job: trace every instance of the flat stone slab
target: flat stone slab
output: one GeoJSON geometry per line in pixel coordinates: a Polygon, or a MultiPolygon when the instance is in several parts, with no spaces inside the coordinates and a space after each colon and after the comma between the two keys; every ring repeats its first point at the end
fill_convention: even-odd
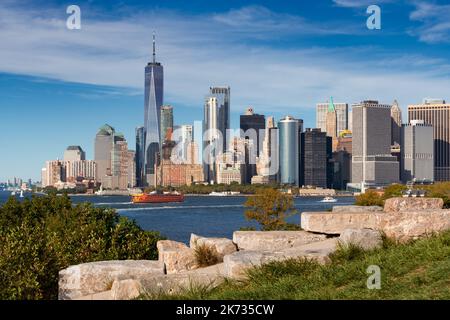
{"type": "Polygon", "coordinates": [[[233,241],[237,246],[239,250],[243,250],[262,251],[269,250],[273,251],[286,249],[306,244],[325,240],[327,236],[320,234],[315,234],[304,231],[236,231],[233,235],[233,241]]]}
{"type": "Polygon", "coordinates": [[[130,279],[140,279],[154,275],[164,275],[164,265],[161,261],[139,260],[127,260],[121,261],[115,260],[113,261],[104,261],[87,263],[71,266],[59,272],[59,291],[58,296],[60,300],[70,299],[74,299],[78,297],[86,296],[110,290],[115,280],[130,279]]]}
{"type": "Polygon", "coordinates": [[[377,206],[364,206],[348,205],[345,205],[341,206],[335,206],[332,208],[332,212],[335,213],[341,212],[348,213],[368,212],[381,212],[383,211],[383,207],[377,206]]]}
{"type": "Polygon", "coordinates": [[[444,204],[443,199],[439,198],[412,197],[397,197],[393,198],[385,200],[384,212],[398,212],[409,211],[432,210],[437,210],[442,209],[444,204]]]}
{"type": "Polygon", "coordinates": [[[231,239],[223,238],[214,238],[202,237],[195,234],[191,234],[190,243],[190,248],[194,249],[198,246],[204,245],[214,249],[217,253],[218,258],[221,263],[224,256],[232,253],[238,251],[236,246],[231,239]]]}
{"type": "Polygon", "coordinates": [[[314,260],[322,264],[329,262],[328,255],[336,250],[337,242],[335,238],[308,244],[277,251],[259,251],[247,250],[239,251],[230,255],[225,256],[224,261],[226,276],[233,279],[243,279],[246,277],[248,269],[264,264],[275,261],[281,261],[289,259],[304,258],[314,260]]]}
{"type": "Polygon", "coordinates": [[[379,216],[380,214],[384,215],[386,213],[368,212],[305,212],[301,214],[301,228],[307,231],[328,234],[337,235],[342,233],[345,229],[363,229],[365,228],[377,230],[379,227],[379,216]]]}
{"type": "Polygon", "coordinates": [[[432,235],[432,234],[442,232],[450,229],[450,210],[427,210],[425,211],[418,211],[398,212],[394,214],[390,214],[388,213],[384,214],[380,220],[379,228],[385,233],[387,237],[395,239],[401,242],[405,242],[432,235]]]}
{"type": "Polygon", "coordinates": [[[159,240],[157,244],[159,260],[164,263],[166,274],[172,274],[177,273],[182,271],[191,270],[196,268],[196,261],[195,257],[194,250],[188,247],[184,243],[168,240],[159,240]]]}
{"type": "Polygon", "coordinates": [[[339,241],[342,245],[346,246],[351,245],[355,245],[365,250],[370,250],[381,247],[383,243],[382,236],[380,232],[376,230],[370,229],[346,229],[340,234],[339,241]]]}

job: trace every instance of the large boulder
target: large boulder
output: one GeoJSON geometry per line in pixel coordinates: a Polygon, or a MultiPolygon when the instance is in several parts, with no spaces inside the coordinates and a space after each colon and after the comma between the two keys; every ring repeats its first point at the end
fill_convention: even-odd
{"type": "Polygon", "coordinates": [[[140,296],[143,291],[141,283],[139,280],[131,279],[127,279],[125,280],[116,280],[113,284],[111,290],[111,296],[112,300],[130,300],[135,299],[140,296]]]}
{"type": "Polygon", "coordinates": [[[351,245],[355,245],[365,250],[369,250],[381,247],[383,242],[381,234],[379,231],[371,229],[346,229],[340,234],[339,241],[342,245],[346,246],[351,245]]]}
{"type": "Polygon", "coordinates": [[[151,276],[164,274],[164,267],[163,263],[158,261],[138,260],[126,260],[124,261],[104,261],[87,263],[71,266],[59,272],[59,299],[74,299],[80,297],[99,293],[110,290],[115,280],[132,279],[140,279],[151,276]]]}
{"type": "Polygon", "coordinates": [[[315,234],[303,231],[236,231],[233,235],[233,241],[237,246],[239,250],[265,251],[266,250],[282,250],[314,242],[326,240],[326,235],[320,234],[315,234]]]}
{"type": "Polygon", "coordinates": [[[232,253],[237,251],[237,247],[232,240],[225,238],[210,238],[202,237],[191,233],[190,243],[190,247],[195,250],[196,246],[203,246],[201,245],[207,246],[215,250],[217,253],[219,261],[222,262],[224,256],[232,253]]]}
{"type": "Polygon", "coordinates": [[[401,242],[405,242],[424,237],[450,229],[450,210],[427,210],[423,211],[403,211],[392,214],[387,213],[383,215],[383,219],[380,219],[380,229],[385,233],[387,237],[395,239],[401,242]]]}
{"type": "Polygon", "coordinates": [[[305,212],[301,214],[301,226],[305,231],[327,234],[333,234],[337,235],[342,233],[346,229],[361,229],[368,228],[377,230],[379,227],[379,217],[386,214],[382,212],[336,212],[305,212]]]}
{"type": "Polygon", "coordinates": [[[336,239],[328,239],[326,240],[312,243],[277,251],[265,251],[243,250],[224,257],[225,273],[227,277],[235,279],[241,279],[245,278],[249,269],[264,264],[275,261],[281,261],[289,259],[303,258],[316,261],[319,263],[324,264],[329,262],[329,254],[336,250],[336,239]]]}
{"type": "Polygon", "coordinates": [[[159,260],[164,263],[166,274],[172,274],[177,273],[181,271],[191,270],[196,268],[197,266],[194,250],[188,247],[183,243],[178,242],[169,240],[162,240],[157,242],[158,253],[159,255],[159,260]]]}
{"type": "Polygon", "coordinates": [[[348,205],[345,205],[341,206],[335,206],[332,208],[332,212],[335,213],[341,212],[348,213],[370,212],[379,212],[383,211],[383,207],[379,206],[366,206],[348,205]]]}
{"type": "Polygon", "coordinates": [[[385,200],[384,212],[403,212],[408,211],[431,210],[437,210],[442,209],[444,204],[443,199],[439,198],[433,198],[411,197],[397,197],[393,198],[385,200]]]}

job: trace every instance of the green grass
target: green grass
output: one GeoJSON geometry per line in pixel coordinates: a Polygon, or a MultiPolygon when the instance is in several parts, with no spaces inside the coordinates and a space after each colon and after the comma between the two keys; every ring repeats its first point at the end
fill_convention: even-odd
{"type": "Polygon", "coordinates": [[[153,299],[264,299],[450,299],[450,231],[440,235],[406,244],[396,244],[385,238],[383,248],[366,252],[356,247],[339,248],[331,257],[332,262],[325,266],[301,259],[272,263],[253,269],[249,271],[249,279],[243,282],[229,281],[214,289],[206,288],[191,289],[175,296],[154,296],[153,299]],[[369,276],[366,271],[370,265],[378,265],[381,269],[381,289],[367,289],[366,283],[369,276]]]}

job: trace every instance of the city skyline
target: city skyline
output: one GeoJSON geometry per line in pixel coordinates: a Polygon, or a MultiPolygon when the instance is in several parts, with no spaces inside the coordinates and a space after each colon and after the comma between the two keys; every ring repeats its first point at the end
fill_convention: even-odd
{"type": "MultiPolygon", "coordinates": [[[[300,4],[289,7],[278,7],[269,2],[255,5],[237,4],[228,6],[222,5],[213,12],[195,12],[195,7],[184,13],[183,5],[175,1],[156,21],[150,30],[144,19],[137,19],[141,26],[131,30],[123,7],[116,11],[102,3],[96,8],[83,2],[79,4],[83,12],[83,28],[78,31],[63,30],[66,40],[61,44],[62,52],[57,52],[53,46],[58,40],[55,34],[59,27],[46,24],[38,26],[38,19],[29,19],[37,34],[48,35],[49,50],[27,50],[34,42],[26,38],[15,44],[7,37],[8,25],[17,26],[20,15],[34,14],[42,18],[45,11],[48,16],[64,23],[67,16],[60,2],[55,0],[47,9],[31,5],[29,11],[22,12],[19,4],[1,3],[1,11],[10,14],[5,28],[1,29],[3,44],[14,52],[20,47],[24,52],[33,51],[33,60],[23,54],[11,55],[15,59],[21,58],[25,65],[20,67],[13,63],[10,56],[3,55],[0,67],[0,89],[4,136],[0,145],[7,155],[0,160],[0,181],[18,177],[39,180],[40,169],[45,160],[63,157],[62,151],[69,145],[79,145],[86,151],[88,160],[94,158],[92,138],[102,124],[108,123],[124,132],[130,146],[134,149],[134,128],[142,125],[143,81],[142,68],[151,58],[151,29],[156,30],[161,48],[159,59],[167,68],[166,78],[167,98],[164,103],[173,105],[176,125],[189,124],[202,119],[203,96],[209,86],[230,86],[233,91],[233,101],[231,105],[231,128],[239,128],[239,117],[250,104],[259,113],[279,119],[288,114],[305,120],[305,127],[315,128],[315,105],[331,96],[336,100],[350,104],[372,98],[388,104],[397,98],[405,115],[407,105],[418,104],[426,97],[447,99],[448,45],[445,38],[430,39],[426,34],[430,21],[419,1],[413,5],[400,5],[398,1],[381,5],[383,12],[383,28],[376,35],[365,28],[364,6],[344,7],[340,1],[322,1],[315,10],[302,8],[300,4]],[[190,24],[192,33],[183,39],[170,37],[173,32],[187,25],[189,19],[180,19],[181,27],[168,24],[169,16],[185,18],[189,14],[196,16],[200,24],[210,19],[214,22],[211,33],[228,33],[244,28],[250,31],[240,36],[248,40],[249,47],[242,48],[236,43],[243,39],[230,38],[227,43],[209,45],[210,52],[198,48],[208,36],[198,32],[201,28],[190,24]],[[116,57],[120,54],[115,45],[108,46],[102,41],[89,42],[86,35],[95,40],[103,36],[111,41],[118,40],[112,33],[109,38],[97,30],[105,22],[112,22],[114,30],[122,30],[122,34],[146,34],[138,43],[133,36],[127,46],[126,56],[133,56],[132,63],[106,59],[109,71],[96,66],[97,55],[86,55],[90,48],[97,48],[116,57]],[[396,41],[395,32],[409,27],[417,30],[401,43],[415,52],[401,63],[397,45],[381,50],[379,45],[396,41]],[[323,16],[331,17],[338,12],[348,19],[342,34],[335,34],[328,25],[318,23],[323,16]],[[198,77],[204,77],[203,70],[190,68],[211,64],[220,70],[224,70],[224,63],[232,69],[226,72],[217,72],[200,81],[198,77]],[[340,85],[330,81],[330,77],[343,71],[334,68],[340,61],[347,69],[346,77],[340,85]],[[382,75],[386,83],[373,85],[377,82],[363,80],[363,88],[352,80],[367,75],[379,80],[382,75]],[[365,56],[368,60],[355,59],[351,65],[342,55],[355,46],[361,50],[352,51],[351,58],[365,56]],[[278,24],[285,18],[294,26],[307,26],[306,30],[286,30],[286,25],[278,24]],[[66,52],[75,41],[88,48],[80,48],[79,56],[66,52]],[[272,71],[271,81],[257,80],[262,72],[272,71]],[[104,20],[95,21],[98,10],[103,8],[107,14],[104,20]],[[408,89],[403,83],[392,84],[392,80],[400,80],[400,75],[408,79],[408,89]],[[180,87],[180,80],[189,73],[193,80],[180,87]],[[401,12],[399,25],[392,27],[393,17],[401,12]],[[238,58],[243,49],[250,52],[248,59],[238,58]],[[361,48],[368,43],[372,43],[370,55],[361,48]],[[263,27],[257,20],[265,18],[272,22],[263,27]],[[430,47],[439,49],[432,56],[425,53],[430,47]],[[270,31],[275,32],[279,40],[272,36],[260,37],[270,31]],[[188,51],[179,51],[177,47],[184,46],[189,42],[188,51]],[[194,52],[198,57],[193,65],[191,56],[194,52]],[[39,131],[38,139],[28,130],[39,131]],[[236,80],[238,74],[245,75],[244,80],[236,80]],[[27,159],[26,153],[35,155],[32,160],[27,159]],[[26,69],[27,61],[36,61],[26,69]],[[214,55],[220,48],[223,55],[214,55]],[[351,89],[343,87],[349,84],[354,84],[351,89]],[[400,65],[393,68],[392,61],[400,65]],[[363,65],[361,73],[355,72],[363,65]],[[307,78],[302,83],[298,77],[307,78]],[[315,68],[306,69],[305,64],[315,68]],[[304,63],[295,62],[294,57],[304,63]]],[[[144,6],[143,12],[154,15],[162,10],[144,6]]],[[[441,2],[435,2],[431,8],[448,10],[441,2]]],[[[339,23],[339,19],[329,19],[331,24],[339,23]]],[[[136,5],[132,3],[129,8],[132,12],[136,5]]],[[[431,9],[427,15],[434,16],[431,9]]]]}

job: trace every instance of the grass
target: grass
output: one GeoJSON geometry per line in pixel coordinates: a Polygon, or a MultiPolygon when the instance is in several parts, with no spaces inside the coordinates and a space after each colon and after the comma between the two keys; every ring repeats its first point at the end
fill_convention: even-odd
{"type": "Polygon", "coordinates": [[[211,246],[209,246],[205,244],[200,244],[195,246],[194,253],[196,261],[197,266],[200,267],[206,267],[214,265],[218,263],[219,263],[219,259],[218,254],[215,248],[211,246]]]}
{"type": "Polygon", "coordinates": [[[174,296],[160,296],[151,298],[164,299],[218,299],[223,300],[246,299],[450,299],[450,231],[442,234],[419,240],[406,244],[397,244],[385,238],[383,248],[369,251],[365,251],[357,247],[341,247],[332,255],[330,264],[322,266],[314,262],[298,259],[271,263],[250,270],[248,280],[242,282],[228,281],[216,288],[200,288],[196,290],[192,288],[174,296]],[[370,265],[378,265],[381,270],[381,289],[367,289],[366,283],[370,274],[365,272],[370,265]]]}

